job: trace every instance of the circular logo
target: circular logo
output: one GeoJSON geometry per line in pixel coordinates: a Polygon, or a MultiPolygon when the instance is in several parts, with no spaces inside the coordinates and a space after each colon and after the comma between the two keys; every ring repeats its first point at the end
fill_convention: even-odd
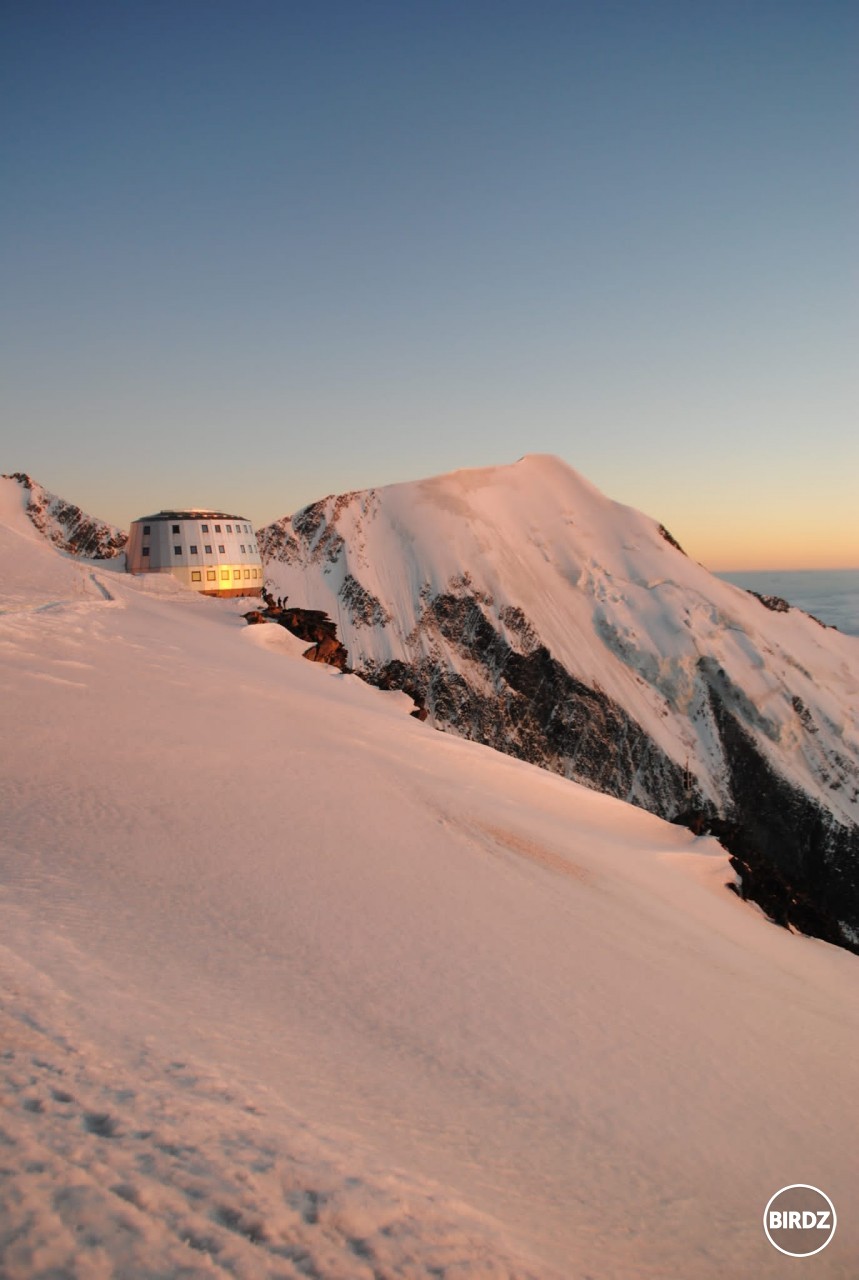
{"type": "Polygon", "coordinates": [[[837,1220],[834,1204],[824,1192],[807,1184],[792,1184],[777,1191],[767,1203],[763,1217],[764,1230],[769,1241],[777,1250],[791,1257],[806,1257],[818,1253],[828,1245],[834,1236],[837,1220]]]}

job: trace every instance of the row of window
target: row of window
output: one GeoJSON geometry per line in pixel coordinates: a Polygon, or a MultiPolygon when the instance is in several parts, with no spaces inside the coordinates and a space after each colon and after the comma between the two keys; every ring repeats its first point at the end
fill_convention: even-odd
{"type": "MultiPolygon", "coordinates": [[[[240,553],[245,554],[256,550],[252,543],[246,550],[245,544],[240,544],[240,553]]],[[[150,546],[143,546],[140,553],[144,557],[150,557],[150,546]]],[[[213,554],[213,548],[211,544],[204,544],[204,553],[208,555],[213,554]]],[[[191,545],[189,548],[189,554],[194,555],[199,554],[197,545],[191,545]]],[[[225,544],[218,544],[218,552],[222,555],[226,554],[225,544]]],[[[183,549],[179,546],[174,546],[174,555],[181,556],[183,549]]]]}
{"type": "MultiPolygon", "coordinates": [[[[189,548],[189,553],[193,555],[198,555],[198,547],[192,544],[189,548]]],[[[204,544],[204,550],[205,554],[212,554],[212,546],[208,544],[204,544]]],[[[219,554],[225,554],[225,546],[219,543],[218,548],[219,554]]],[[[174,546],[174,554],[180,555],[182,550],[180,546],[174,546]]],[[[240,552],[246,555],[246,548],[245,544],[240,544],[240,552]]],[[[249,550],[255,550],[252,546],[249,550]]]]}
{"type": "MultiPolygon", "coordinates": [[[[262,575],[257,569],[246,569],[242,570],[238,569],[232,569],[232,576],[234,580],[251,578],[256,579],[262,575]]],[[[206,569],[206,581],[217,581],[217,571],[213,569],[206,569]]],[[[194,570],[191,575],[192,582],[202,582],[202,572],[198,570],[194,570]]],[[[230,569],[220,569],[220,577],[222,581],[230,581],[230,569]]]]}
{"type": "MultiPolygon", "coordinates": [[[[250,525],[246,523],[242,524],[236,522],[235,527],[235,533],[250,533],[251,529],[250,525]]],[[[180,531],[180,524],[172,524],[172,532],[177,535],[180,531]]],[[[151,525],[144,525],[143,530],[143,535],[149,535],[151,532],[151,525]]],[[[201,532],[205,533],[209,533],[209,525],[205,523],[201,525],[201,532]]],[[[224,526],[227,533],[233,533],[233,525],[228,523],[224,526]]],[[[220,533],[223,527],[219,524],[214,524],[214,531],[220,533]]]]}

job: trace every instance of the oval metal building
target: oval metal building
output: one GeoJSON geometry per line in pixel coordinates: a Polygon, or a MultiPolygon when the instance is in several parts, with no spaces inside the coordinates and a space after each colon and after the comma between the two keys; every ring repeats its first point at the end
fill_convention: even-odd
{"type": "Polygon", "coordinates": [[[255,534],[250,521],[243,517],[214,511],[192,509],[183,511],[164,511],[135,520],[131,525],[126,552],[128,571],[133,574],[150,573],[169,573],[191,589],[210,595],[224,597],[260,595],[263,587],[263,570],[255,534]]]}

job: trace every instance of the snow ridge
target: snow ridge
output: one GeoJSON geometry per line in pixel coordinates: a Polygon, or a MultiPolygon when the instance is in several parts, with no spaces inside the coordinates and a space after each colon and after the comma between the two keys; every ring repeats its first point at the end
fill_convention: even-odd
{"type": "Polygon", "coordinates": [[[34,527],[55,546],[69,554],[95,559],[111,559],[121,554],[126,544],[128,535],[120,529],[83,512],[80,508],[45,489],[25,473],[17,472],[0,478],[17,481],[25,496],[25,511],[34,527]]]}

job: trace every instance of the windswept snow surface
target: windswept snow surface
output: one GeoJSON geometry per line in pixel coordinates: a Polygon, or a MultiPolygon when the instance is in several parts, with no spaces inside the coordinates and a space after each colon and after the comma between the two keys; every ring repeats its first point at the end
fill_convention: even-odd
{"type": "Polygon", "coordinates": [[[719,845],[553,775],[417,723],[406,699],[299,659],[302,645],[277,626],[245,627],[237,602],[204,600],[167,581],[136,580],[69,559],[28,534],[0,484],[0,676],[5,725],[0,864],[0,1252],[3,1280],[170,1277],[475,1278],[696,1278],[856,1277],[857,957],[777,928],[723,887],[731,874],[719,845]],[[760,1220],[769,1196],[794,1181],[820,1186],[840,1211],[835,1239],[823,1253],[795,1264],[767,1244],[760,1220]]]}

